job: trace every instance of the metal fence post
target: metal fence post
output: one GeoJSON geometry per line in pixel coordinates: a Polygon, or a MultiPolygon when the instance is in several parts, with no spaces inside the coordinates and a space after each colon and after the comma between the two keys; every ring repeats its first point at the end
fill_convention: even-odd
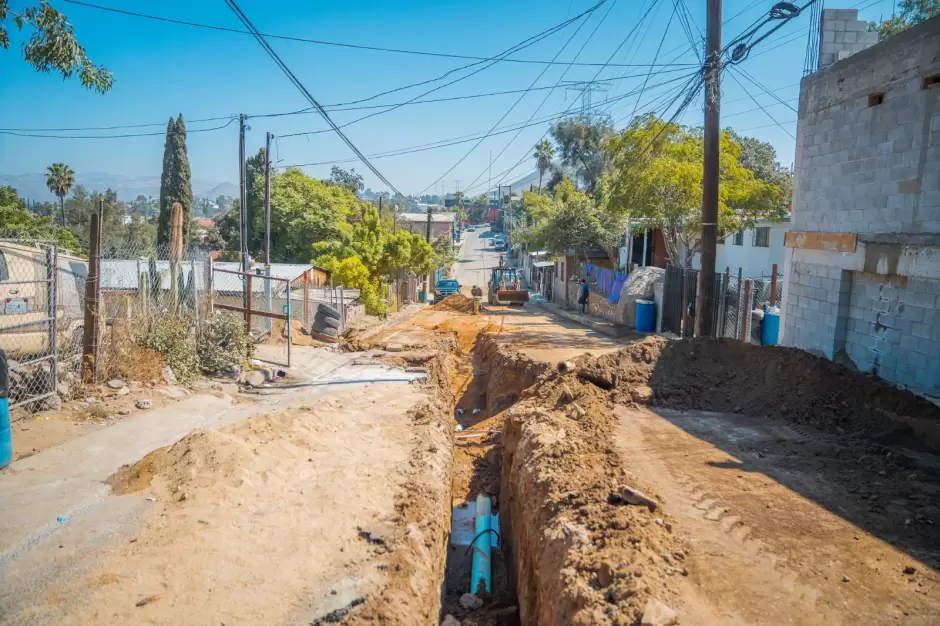
{"type": "Polygon", "coordinates": [[[737,285],[737,305],[735,309],[735,329],[734,338],[741,338],[741,324],[742,326],[741,313],[744,286],[743,277],[743,268],[739,266],[737,285]]]}
{"type": "MultiPolygon", "coordinates": [[[[292,357],[292,312],[291,314],[292,304],[291,284],[288,280],[286,284],[287,289],[286,310],[287,354],[287,367],[291,367],[292,357]]],[[[270,279],[268,281],[270,284],[270,279]]]]}
{"type": "Polygon", "coordinates": [[[751,312],[750,308],[752,296],[752,281],[748,278],[745,282],[745,295],[744,304],[741,311],[744,317],[742,326],[743,332],[742,341],[746,343],[750,343],[751,312]]]}
{"type": "Polygon", "coordinates": [[[344,294],[344,290],[342,284],[339,288],[339,309],[340,311],[343,330],[344,332],[346,329],[346,314],[344,294]]]}
{"type": "Polygon", "coordinates": [[[245,313],[246,329],[250,334],[252,321],[251,317],[252,301],[252,275],[249,271],[246,275],[246,283],[247,289],[245,313]]]}
{"type": "Polygon", "coordinates": [[[49,325],[48,350],[51,356],[50,371],[51,379],[49,393],[57,393],[58,375],[57,330],[58,296],[58,284],[57,247],[54,243],[46,249],[47,277],[48,282],[47,297],[47,310],[50,318],[49,325]]]}

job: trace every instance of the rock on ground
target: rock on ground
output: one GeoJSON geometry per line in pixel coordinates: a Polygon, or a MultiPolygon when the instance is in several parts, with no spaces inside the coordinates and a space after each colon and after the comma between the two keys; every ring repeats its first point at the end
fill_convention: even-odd
{"type": "Polygon", "coordinates": [[[678,624],[678,614],[673,610],[655,598],[651,598],[645,606],[641,621],[641,626],[673,626],[678,624]]]}

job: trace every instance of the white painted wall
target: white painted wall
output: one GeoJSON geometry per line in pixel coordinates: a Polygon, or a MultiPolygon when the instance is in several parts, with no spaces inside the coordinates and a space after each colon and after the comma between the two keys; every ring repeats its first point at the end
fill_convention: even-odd
{"type": "MultiPolygon", "coordinates": [[[[748,277],[770,277],[773,264],[778,264],[778,270],[782,276],[784,265],[785,249],[784,244],[785,234],[789,229],[789,219],[778,222],[760,222],[757,226],[770,228],[770,247],[753,247],[754,233],[752,229],[745,230],[742,245],[734,245],[734,236],[729,236],[723,243],[719,242],[716,255],[716,270],[720,272],[724,271],[726,267],[730,267],[732,274],[736,275],[739,267],[743,269],[743,276],[748,277]]],[[[700,254],[696,253],[693,258],[691,266],[695,269],[700,269],[701,261],[700,254]]]]}

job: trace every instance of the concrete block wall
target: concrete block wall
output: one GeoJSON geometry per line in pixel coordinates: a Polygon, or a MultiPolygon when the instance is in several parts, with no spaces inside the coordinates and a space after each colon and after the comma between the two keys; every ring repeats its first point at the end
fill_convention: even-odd
{"type": "Polygon", "coordinates": [[[940,280],[894,277],[858,272],[853,272],[852,278],[851,300],[844,350],[860,371],[876,374],[889,381],[916,388],[940,388],[940,314],[936,302],[940,295],[940,280]]]}
{"type": "Polygon", "coordinates": [[[801,90],[792,230],[876,233],[940,233],[940,85],[923,89],[924,77],[940,73],[940,21],[936,18],[920,26],[934,25],[935,29],[910,29],[821,72],[805,77],[801,90]],[[883,94],[882,104],[870,105],[869,98],[874,94],[883,94]]]}
{"type": "Polygon", "coordinates": [[[851,283],[849,273],[837,267],[799,262],[793,262],[787,279],[789,287],[785,302],[786,343],[831,358],[837,354],[845,334],[845,315],[851,283]]]}
{"type": "MultiPolygon", "coordinates": [[[[935,17],[804,78],[801,87],[791,231],[857,234],[855,249],[839,252],[813,248],[788,248],[785,262],[783,343],[835,358],[846,356],[860,369],[906,387],[940,389],[940,207],[940,83],[931,84],[940,71],[940,17],[935,17]]],[[[854,14],[824,11],[824,32],[861,32],[854,14]]]]}
{"type": "Polygon", "coordinates": [[[878,34],[874,32],[867,32],[867,23],[858,19],[858,9],[823,9],[820,30],[820,43],[818,69],[824,68],[878,43],[878,34]]]}

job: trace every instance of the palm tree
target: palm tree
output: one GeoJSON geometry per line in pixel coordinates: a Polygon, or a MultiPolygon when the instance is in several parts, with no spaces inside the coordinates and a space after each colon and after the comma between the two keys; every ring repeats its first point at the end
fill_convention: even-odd
{"type": "Polygon", "coordinates": [[[75,177],[75,173],[65,163],[54,163],[47,168],[47,176],[46,183],[49,190],[59,198],[61,212],[62,226],[66,227],[66,221],[64,207],[64,199],[76,182],[75,177]]]}
{"type": "Polygon", "coordinates": [[[542,181],[544,174],[550,166],[554,157],[555,152],[553,143],[547,139],[542,139],[535,147],[535,152],[533,156],[536,160],[539,171],[539,194],[541,191],[542,181]]]}

